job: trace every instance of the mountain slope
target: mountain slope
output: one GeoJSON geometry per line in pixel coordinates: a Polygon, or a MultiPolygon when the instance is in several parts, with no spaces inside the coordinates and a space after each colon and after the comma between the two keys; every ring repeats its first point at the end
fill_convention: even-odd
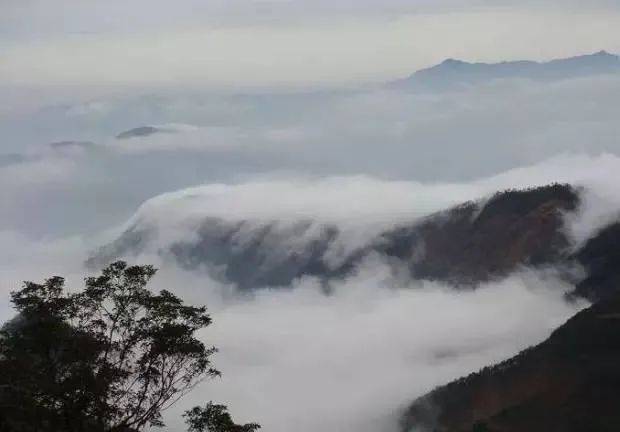
{"type": "Polygon", "coordinates": [[[558,329],[544,342],[523,352],[509,360],[439,388],[414,402],[403,417],[402,428],[404,432],[422,431],[429,432],[473,432],[477,431],[514,432],[610,432],[620,430],[620,392],[620,294],[616,294],[579,313],[558,329]]]}
{"type": "Polygon", "coordinates": [[[620,74],[620,56],[601,51],[597,53],[539,63],[532,61],[513,61],[497,63],[471,63],[459,60],[449,59],[435,66],[415,72],[410,77],[390,83],[390,88],[438,90],[456,88],[466,85],[488,82],[493,80],[515,78],[546,81],[551,80],[558,80],[605,74],[620,74]]]}
{"type": "MultiPolygon", "coordinates": [[[[215,217],[206,214],[191,222],[163,217],[151,217],[157,222],[148,222],[140,217],[115,241],[99,250],[87,263],[92,267],[101,266],[115,259],[147,253],[156,253],[189,269],[206,268],[215,276],[236,284],[242,289],[290,285],[295,279],[305,276],[317,277],[325,282],[345,276],[370,257],[377,256],[399,269],[406,267],[413,278],[444,281],[456,286],[469,285],[505,276],[522,266],[542,266],[567,263],[573,259],[569,254],[569,241],[563,230],[563,213],[575,211],[579,202],[578,192],[569,185],[551,185],[523,191],[508,191],[496,194],[485,202],[468,202],[454,208],[384,230],[369,240],[349,250],[342,250],[349,234],[337,225],[304,218],[292,221],[242,219],[215,217]],[[189,233],[177,234],[180,226],[188,226],[189,233]],[[162,241],[163,234],[173,231],[172,237],[162,241]]],[[[365,227],[360,227],[353,237],[364,235],[365,227]]],[[[174,209],[175,202],[166,205],[174,209]]]]}
{"type": "Polygon", "coordinates": [[[575,293],[579,296],[591,299],[595,301],[603,299],[618,292],[620,288],[620,247],[620,223],[615,223],[600,231],[598,234],[591,239],[576,253],[575,258],[584,268],[587,276],[577,284],[575,293]]]}
{"type": "Polygon", "coordinates": [[[469,285],[504,276],[521,266],[543,266],[561,262],[566,259],[569,242],[563,230],[563,213],[576,210],[579,202],[577,191],[570,186],[558,184],[526,190],[498,192],[484,204],[467,203],[443,213],[432,215],[421,223],[395,230],[384,235],[385,247],[378,250],[407,262],[413,276],[419,279],[441,280],[457,285],[469,285]]]}

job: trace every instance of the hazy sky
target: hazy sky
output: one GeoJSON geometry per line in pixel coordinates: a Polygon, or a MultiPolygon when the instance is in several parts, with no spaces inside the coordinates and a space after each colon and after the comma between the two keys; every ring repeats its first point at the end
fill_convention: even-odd
{"type": "Polygon", "coordinates": [[[387,0],[328,1],[274,0],[182,0],[173,2],[157,0],[110,1],[78,0],[2,0],[0,18],[0,81],[6,85],[84,84],[89,85],[179,85],[211,87],[300,86],[353,84],[402,76],[448,57],[487,61],[522,58],[545,59],[601,50],[620,51],[620,5],[613,1],[578,1],[450,0],[421,1],[387,0]]]}

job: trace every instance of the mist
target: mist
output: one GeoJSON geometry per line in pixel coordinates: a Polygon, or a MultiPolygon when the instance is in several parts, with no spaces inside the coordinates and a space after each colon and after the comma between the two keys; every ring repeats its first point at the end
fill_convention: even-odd
{"type": "MultiPolygon", "coordinates": [[[[475,290],[455,291],[453,287],[433,282],[412,280],[396,271],[378,256],[368,260],[346,279],[333,284],[328,296],[318,280],[303,277],[286,290],[261,290],[241,295],[233,286],[213,280],[203,272],[184,271],[157,256],[141,255],[131,262],[155,264],[160,270],[152,282],[151,290],[169,289],[192,304],[207,304],[215,323],[200,334],[201,339],[220,348],[214,360],[224,377],[204,382],[165,414],[166,430],[184,431],[180,415],[186,409],[211,400],[229,404],[237,421],[257,421],[267,430],[276,432],[334,430],[346,432],[396,432],[400,413],[410,401],[439,385],[509,357],[521,350],[546,338],[551,331],[588,303],[581,301],[567,302],[565,295],[573,287],[560,279],[553,269],[542,271],[523,270],[503,280],[481,285],[475,290]]],[[[1,309],[3,316],[10,316],[5,289],[16,289],[18,279],[40,280],[52,274],[65,275],[69,289],[80,289],[82,275],[89,273],[79,265],[90,245],[84,239],[70,238],[48,244],[28,243],[23,239],[3,236],[3,258],[0,273],[4,293],[1,309]]]]}
{"type": "MultiPolygon", "coordinates": [[[[221,348],[215,363],[222,366],[223,378],[205,384],[167,414],[171,430],[181,429],[178,418],[182,409],[207,400],[221,400],[235,407],[235,413],[243,420],[260,422],[265,429],[276,432],[334,430],[346,432],[396,431],[400,410],[410,401],[438,385],[507,358],[522,349],[547,337],[551,331],[582,307],[585,303],[567,304],[562,295],[568,287],[550,275],[525,272],[490,286],[483,286],[473,292],[456,293],[447,287],[428,282],[403,282],[394,279],[387,267],[378,262],[368,264],[355,275],[338,285],[332,295],[325,296],[318,283],[311,280],[301,280],[288,292],[261,291],[250,298],[229,300],[211,309],[216,325],[204,332],[205,340],[221,348]]],[[[196,283],[196,279],[172,277],[163,272],[155,283],[164,285],[171,279],[176,286],[196,283]]],[[[201,280],[201,292],[210,292],[209,283],[201,280]]]]}
{"type": "Polygon", "coordinates": [[[497,191],[569,182],[579,194],[579,208],[562,216],[570,248],[575,250],[620,216],[620,74],[591,74],[579,78],[538,81],[531,79],[495,79],[476,84],[423,91],[392,87],[391,82],[450,56],[472,61],[537,60],[619,48],[620,10],[614,2],[563,2],[561,14],[553,11],[556,1],[518,3],[510,1],[360,2],[353,13],[349,2],[254,2],[250,13],[243,1],[211,4],[186,0],[182,7],[143,2],[102,2],[99,15],[72,0],[62,0],[64,8],[38,1],[9,2],[0,24],[6,55],[0,70],[0,234],[0,319],[12,317],[8,294],[24,280],[40,281],[52,275],[65,276],[70,290],[81,289],[83,277],[99,270],[85,264],[96,252],[133,232],[154,234],[120,257],[136,264],[152,264],[160,269],[150,288],[170,290],[192,304],[207,304],[215,322],[199,336],[220,349],[214,360],[224,377],[206,382],[164,414],[168,431],[181,432],[183,410],[210,401],[227,404],[237,422],[257,421],[269,432],[399,432],[398,419],[409,402],[440,385],[505,359],[539,342],[588,303],[567,297],[583,269],[533,268],[521,265],[509,275],[457,290],[453,284],[415,279],[386,256],[371,252],[342,276],[326,282],[306,275],[280,287],[241,287],[219,276],[229,263],[190,270],[171,258],[169,251],[181,242],[195,242],[205,221],[215,221],[213,230],[234,228],[231,244],[238,248],[257,240],[263,266],[309,252],[330,228],[335,232],[320,260],[330,268],[373,241],[380,233],[417,222],[470,200],[481,208],[497,191]],[[139,24],[109,17],[143,12],[139,24]],[[24,21],[38,29],[31,33],[15,23],[24,21]],[[550,21],[558,30],[549,35],[550,21]]]}
{"type": "MultiPolygon", "coordinates": [[[[413,93],[375,89],[355,91],[254,94],[233,95],[180,91],[146,95],[142,93],[49,103],[44,100],[27,109],[12,108],[0,116],[0,128],[3,133],[0,208],[0,230],[15,230],[35,236],[59,236],[103,230],[127,220],[141,203],[162,193],[207,183],[235,184],[273,179],[367,176],[387,181],[407,181],[428,184],[467,183],[556,157],[596,157],[617,152],[620,81],[611,75],[540,84],[525,80],[506,80],[449,92],[413,93]],[[169,132],[120,140],[115,137],[126,130],[145,125],[156,126],[169,132]],[[49,144],[69,142],[76,145],[54,146],[49,144]],[[79,203],[68,211],[65,203],[79,203]]],[[[12,97],[16,108],[23,99],[12,97]]]]}
{"type": "MultiPolygon", "coordinates": [[[[6,294],[24,279],[40,280],[53,274],[66,275],[70,289],[80,289],[82,276],[91,272],[82,266],[89,253],[135,223],[149,223],[161,228],[160,242],[130,260],[137,263],[151,263],[160,268],[151,289],[169,289],[193,304],[207,304],[216,323],[201,334],[202,340],[221,349],[214,360],[224,377],[206,382],[165,414],[168,430],[183,431],[180,416],[184,409],[212,400],[229,404],[238,421],[258,421],[267,430],[278,432],[332,430],[347,432],[398,431],[398,418],[407,403],[439,385],[505,359],[541,340],[588,303],[566,300],[565,294],[573,288],[553,269],[522,269],[506,278],[480,285],[474,290],[455,291],[452,286],[434,282],[413,280],[378,256],[369,257],[343,280],[332,282],[329,295],[319,280],[307,277],[296,280],[289,288],[240,293],[235,286],[212,278],[201,269],[186,272],[157,252],[163,245],[192,235],[196,219],[217,216],[229,221],[244,220],[254,223],[276,219],[283,223],[305,217],[336,224],[344,230],[339,245],[352,248],[369,240],[374,230],[410,221],[469,199],[482,201],[496,190],[566,181],[582,187],[582,208],[566,218],[566,228],[576,244],[588,238],[614,218],[620,208],[620,196],[612,182],[620,168],[620,158],[612,155],[558,157],[530,167],[521,167],[488,178],[462,183],[426,184],[418,182],[380,180],[367,177],[335,177],[316,180],[289,177],[232,184],[212,184],[165,194],[144,203],[128,221],[89,237],[78,235],[34,240],[17,232],[3,231],[0,276],[4,293],[1,308],[4,317],[11,316],[6,294]]],[[[294,239],[284,238],[281,244],[273,244],[273,254],[291,253],[294,239]]],[[[244,234],[250,239],[254,232],[250,227],[244,234]]]]}

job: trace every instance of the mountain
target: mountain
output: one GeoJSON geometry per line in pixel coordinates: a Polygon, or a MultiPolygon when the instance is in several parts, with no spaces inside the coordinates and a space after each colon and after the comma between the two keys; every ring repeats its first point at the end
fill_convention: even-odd
{"type": "Polygon", "coordinates": [[[141,126],[119,133],[115,138],[120,140],[141,137],[145,137],[160,133],[170,133],[174,131],[163,128],[151,126],[141,126]]]}
{"type": "Polygon", "coordinates": [[[591,239],[576,253],[575,258],[585,270],[587,276],[576,285],[575,294],[581,297],[597,300],[604,299],[610,295],[612,295],[620,288],[620,250],[617,245],[620,245],[620,223],[613,223],[602,230],[595,236],[591,239]]]}
{"type": "Polygon", "coordinates": [[[162,244],[157,244],[161,231],[166,231],[166,227],[138,222],[125,231],[118,239],[100,249],[87,262],[88,267],[99,267],[119,258],[152,252],[157,253],[166,259],[171,259],[184,268],[191,269],[207,268],[213,277],[237,284],[242,289],[284,286],[289,285],[294,279],[306,275],[328,279],[344,272],[344,265],[332,269],[324,258],[339,232],[337,227],[308,220],[289,222],[272,221],[262,222],[251,220],[228,220],[220,218],[205,216],[195,228],[190,239],[184,239],[185,235],[162,244]]]}
{"type": "Polygon", "coordinates": [[[405,226],[383,234],[374,249],[407,263],[413,277],[419,279],[440,280],[457,285],[470,285],[507,275],[520,266],[538,267],[560,263],[567,260],[570,243],[563,230],[563,213],[577,210],[579,202],[578,191],[568,185],[557,184],[526,190],[513,190],[497,193],[484,203],[470,202],[431,216],[420,222],[405,226]]]}
{"type": "MultiPolygon", "coordinates": [[[[177,217],[174,210],[182,206],[173,200],[156,211],[152,210],[138,216],[117,239],[96,251],[87,263],[91,267],[100,267],[116,259],[147,253],[155,253],[188,269],[207,269],[212,276],[235,284],[241,289],[290,286],[294,280],[304,276],[315,277],[326,283],[346,276],[371,257],[378,256],[398,270],[407,269],[413,278],[446,282],[456,287],[470,287],[482,282],[503,277],[523,266],[569,268],[579,264],[587,269],[587,276],[577,287],[576,294],[597,300],[615,289],[612,278],[607,286],[598,282],[608,276],[605,272],[620,265],[620,257],[608,253],[608,245],[620,239],[620,229],[607,228],[574,253],[564,229],[564,215],[576,211],[579,205],[579,190],[569,185],[556,184],[526,190],[511,190],[498,193],[484,201],[470,202],[381,231],[356,247],[343,251],[349,232],[337,224],[325,223],[310,219],[284,220],[262,220],[226,218],[192,213],[185,219],[177,217]]],[[[366,227],[361,227],[354,237],[361,236],[366,227]]]]}
{"type": "Polygon", "coordinates": [[[389,83],[389,88],[416,90],[441,90],[452,89],[502,79],[526,79],[540,81],[549,81],[576,78],[589,76],[620,73],[620,57],[605,51],[601,51],[593,54],[554,60],[546,62],[522,61],[510,61],[498,63],[471,63],[454,59],[448,59],[440,64],[416,72],[409,77],[389,83]]]}
{"type": "Polygon", "coordinates": [[[165,123],[167,124],[142,126],[133,128],[122,132],[115,136],[117,140],[124,140],[134,138],[142,138],[160,134],[171,134],[196,131],[200,129],[199,127],[191,124],[181,123],[165,123]]]}
{"type": "Polygon", "coordinates": [[[620,430],[620,366],[620,294],[616,293],[579,313],[558,329],[544,342],[519,354],[515,357],[439,388],[417,400],[408,408],[402,420],[402,432],[451,432],[615,432],[620,430]]]}

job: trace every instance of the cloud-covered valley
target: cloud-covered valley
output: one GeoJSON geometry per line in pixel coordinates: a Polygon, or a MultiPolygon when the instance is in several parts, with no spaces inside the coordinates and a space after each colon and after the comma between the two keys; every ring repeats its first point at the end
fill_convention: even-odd
{"type": "MultiPolygon", "coordinates": [[[[152,287],[170,289],[193,303],[207,303],[216,323],[201,336],[221,349],[215,361],[224,378],[207,382],[165,416],[170,430],[181,431],[179,413],[185,408],[211,399],[229,404],[236,419],[260,422],[266,431],[396,432],[399,413],[410,401],[436,386],[503,359],[539,341],[588,303],[567,297],[584,273],[575,260],[568,269],[543,260],[536,266],[527,260],[456,290],[453,281],[417,277],[376,242],[388,233],[396,246],[400,227],[415,227],[431,218],[435,232],[450,221],[448,210],[470,201],[463,227],[472,227],[496,192],[562,183],[571,184],[566,204],[554,196],[534,205],[538,231],[525,231],[524,239],[538,247],[531,234],[546,233],[546,223],[557,215],[567,258],[620,215],[619,105],[620,79],[614,75],[545,82],[509,79],[435,92],[409,92],[378,86],[356,90],[228,94],[195,90],[146,93],[132,88],[124,94],[78,94],[74,99],[43,102],[16,98],[0,112],[2,139],[0,169],[0,273],[2,317],[10,316],[6,295],[24,280],[40,280],[55,273],[66,276],[70,286],[79,287],[83,276],[97,270],[84,264],[104,247],[121,243],[113,256],[161,267],[152,287]],[[316,271],[296,273],[277,288],[270,285],[241,290],[239,282],[220,276],[240,249],[239,268],[252,272],[314,253],[324,239],[326,245],[316,261],[331,270],[363,249],[365,253],[326,285],[316,271]],[[206,249],[219,268],[204,268],[209,259],[191,268],[169,257],[179,244],[206,249]],[[220,254],[212,244],[221,239],[229,254],[220,254]],[[578,196],[578,205],[571,207],[573,192],[578,196]],[[249,249],[256,261],[244,260],[249,249]]],[[[494,255],[517,255],[513,249],[488,251],[494,255]]],[[[422,257],[433,252],[421,249],[406,256],[422,257]]]]}
{"type": "MultiPolygon", "coordinates": [[[[506,358],[547,336],[552,330],[587,304],[582,301],[567,302],[565,295],[574,288],[554,268],[522,269],[504,278],[480,284],[475,290],[456,291],[448,284],[410,279],[406,272],[397,272],[380,256],[371,256],[346,276],[330,284],[330,294],[316,277],[301,277],[284,290],[265,289],[240,295],[234,285],[211,278],[207,272],[183,270],[157,253],[157,246],[131,257],[132,261],[153,263],[162,269],[153,282],[153,289],[168,288],[194,303],[208,303],[216,324],[202,335],[205,340],[221,348],[216,360],[225,377],[204,383],[189,397],[165,414],[170,430],[182,430],[178,414],[190,405],[212,399],[231,404],[238,419],[259,421],[267,430],[281,432],[290,430],[395,431],[401,410],[407,403],[437,385],[506,358]]],[[[244,220],[257,224],[268,219],[291,223],[300,218],[335,224],[343,229],[342,245],[352,247],[369,241],[375,231],[420,218],[468,199],[485,201],[495,190],[541,185],[561,180],[583,187],[581,208],[566,218],[566,228],[575,242],[588,238],[613,219],[620,208],[620,197],[609,181],[620,168],[620,158],[610,155],[597,157],[579,156],[557,158],[531,167],[518,168],[490,178],[464,183],[425,184],[420,182],[379,180],[367,177],[335,177],[318,180],[300,179],[257,180],[236,184],[212,184],[166,194],[146,202],[128,222],[98,236],[77,236],[36,241],[15,232],[4,231],[1,270],[3,291],[14,288],[20,279],[41,279],[51,274],[64,274],[75,288],[86,271],[82,263],[95,250],[136,222],[154,224],[165,232],[162,242],[191,238],[195,221],[214,216],[229,222],[244,220]]],[[[311,241],[285,235],[278,243],[264,245],[275,255],[293,253],[294,241],[311,241]]],[[[250,224],[248,231],[240,233],[239,242],[251,241],[256,228],[250,224]]]]}
{"type": "MultiPolygon", "coordinates": [[[[468,182],[564,154],[598,155],[617,152],[619,79],[613,75],[543,83],[520,80],[505,80],[475,86],[463,90],[424,94],[381,89],[337,92],[229,95],[181,92],[156,95],[112,96],[69,103],[54,103],[24,110],[14,109],[0,116],[3,143],[0,173],[3,189],[0,211],[1,229],[14,229],[43,234],[103,229],[127,219],[140,203],[161,193],[206,183],[242,183],[251,179],[364,175],[383,179],[439,183],[468,182]],[[154,126],[174,131],[119,140],[116,135],[141,126],[154,126]],[[93,143],[93,145],[49,146],[60,142],[93,143]],[[69,212],[64,212],[66,202],[81,203],[69,212]],[[45,209],[45,218],[37,217],[45,209]]],[[[15,108],[22,99],[15,97],[15,108]]]]}

